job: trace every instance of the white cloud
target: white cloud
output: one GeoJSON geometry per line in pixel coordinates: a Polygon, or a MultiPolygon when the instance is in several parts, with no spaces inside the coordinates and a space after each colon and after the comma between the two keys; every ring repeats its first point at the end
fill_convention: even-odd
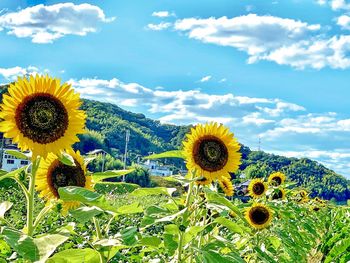
{"type": "Polygon", "coordinates": [[[172,16],[175,16],[175,13],[171,13],[168,11],[157,11],[159,12],[154,12],[153,11],[152,16],[157,17],[164,18],[172,16]]]}
{"type": "Polygon", "coordinates": [[[37,74],[39,71],[40,70],[36,67],[32,66],[28,66],[27,68],[23,68],[18,66],[10,68],[0,68],[0,74],[5,80],[10,81],[16,80],[18,76],[21,76],[33,74],[37,74]]]}
{"type": "Polygon", "coordinates": [[[5,13],[0,16],[0,29],[2,28],[7,30],[8,34],[21,38],[31,38],[33,43],[50,43],[66,35],[75,35],[84,36],[88,33],[92,32],[96,32],[99,23],[107,23],[112,21],[116,18],[107,18],[104,13],[103,10],[96,6],[88,4],[84,4],[76,5],[72,3],[60,3],[55,5],[46,6],[42,4],[20,10],[16,12],[5,13]]]}
{"type": "MultiPolygon", "coordinates": [[[[319,69],[326,67],[345,69],[350,67],[350,59],[349,55],[350,47],[350,35],[344,35],[327,37],[323,30],[319,24],[310,24],[296,20],[271,16],[259,16],[255,14],[248,15],[231,18],[224,17],[203,19],[189,18],[176,21],[175,28],[178,31],[187,32],[189,38],[197,39],[205,43],[210,43],[223,46],[227,46],[235,48],[248,54],[248,63],[253,63],[263,60],[271,61],[281,65],[287,65],[299,69],[304,69],[308,67],[319,69]]],[[[349,27],[350,22],[348,16],[343,16],[337,20],[344,28],[349,27]]]]}
{"type": "Polygon", "coordinates": [[[331,6],[333,10],[342,10],[340,9],[346,10],[350,10],[350,3],[344,0],[332,0],[331,2],[331,6]]]}
{"type": "Polygon", "coordinates": [[[350,16],[346,15],[343,15],[337,18],[337,25],[339,25],[342,29],[346,30],[350,30],[350,16]]]}
{"type": "Polygon", "coordinates": [[[226,82],[228,80],[226,78],[222,78],[219,82],[220,83],[226,82]]]}
{"type": "Polygon", "coordinates": [[[204,83],[202,82],[207,82],[213,77],[209,75],[208,76],[204,76],[204,77],[200,79],[200,83],[201,82],[204,83]]]}
{"type": "Polygon", "coordinates": [[[171,25],[172,27],[172,23],[166,22],[162,22],[158,24],[153,24],[151,23],[147,25],[147,29],[155,31],[159,31],[164,30],[170,27],[171,25]]]}

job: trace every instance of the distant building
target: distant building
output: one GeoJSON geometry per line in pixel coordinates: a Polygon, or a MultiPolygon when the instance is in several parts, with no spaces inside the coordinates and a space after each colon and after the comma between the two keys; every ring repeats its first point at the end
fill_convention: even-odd
{"type": "Polygon", "coordinates": [[[19,159],[17,157],[13,156],[10,154],[6,153],[6,150],[16,150],[16,151],[18,150],[15,145],[14,147],[8,147],[3,149],[2,160],[2,165],[1,169],[6,171],[9,172],[15,170],[24,166],[28,165],[30,162],[29,160],[19,159]]]}
{"type": "Polygon", "coordinates": [[[171,170],[169,166],[163,165],[158,165],[160,164],[156,161],[152,160],[147,160],[141,165],[145,168],[149,170],[151,175],[160,176],[169,176],[173,175],[173,171],[171,170]]]}
{"type": "Polygon", "coordinates": [[[239,184],[235,185],[235,191],[236,195],[241,196],[243,196],[247,194],[248,192],[248,187],[251,181],[252,180],[248,180],[244,182],[239,184]]]}

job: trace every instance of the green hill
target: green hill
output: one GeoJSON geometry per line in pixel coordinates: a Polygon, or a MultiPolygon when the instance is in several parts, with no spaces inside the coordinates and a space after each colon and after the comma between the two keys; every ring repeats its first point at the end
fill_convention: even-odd
{"type": "MultiPolygon", "coordinates": [[[[158,121],[147,118],[142,114],[138,114],[126,111],[113,104],[88,100],[84,100],[82,107],[87,113],[87,127],[89,131],[87,134],[80,136],[81,142],[75,145],[75,147],[85,153],[97,148],[102,148],[115,157],[121,159],[125,145],[125,136],[126,130],[130,130],[129,155],[129,161],[136,161],[138,158],[149,154],[152,152],[160,152],[179,148],[185,135],[189,130],[191,126],[181,126],[162,124],[158,121]]],[[[334,198],[339,201],[344,201],[350,198],[350,181],[338,174],[315,161],[305,158],[299,159],[295,158],[291,158],[270,154],[260,151],[252,151],[247,147],[242,145],[242,164],[238,173],[243,174],[248,178],[265,177],[273,171],[283,171],[287,175],[289,179],[295,181],[300,186],[309,189],[311,196],[319,196],[326,199],[334,198]]],[[[167,160],[176,165],[183,165],[182,161],[176,160],[167,160]]],[[[0,88],[0,94],[6,93],[6,85],[0,88]]]]}

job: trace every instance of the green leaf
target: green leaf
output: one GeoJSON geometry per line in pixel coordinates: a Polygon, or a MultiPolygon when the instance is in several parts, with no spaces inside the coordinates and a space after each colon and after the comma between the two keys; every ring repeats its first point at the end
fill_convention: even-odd
{"type": "Polygon", "coordinates": [[[161,243],[162,242],[160,238],[152,236],[150,236],[146,237],[148,236],[144,237],[139,241],[139,244],[143,246],[147,246],[158,247],[161,243]]]}
{"type": "Polygon", "coordinates": [[[71,215],[81,223],[84,223],[90,220],[94,217],[104,212],[100,208],[93,206],[94,207],[90,207],[84,206],[71,211],[70,210],[71,215]]]}
{"type": "Polygon", "coordinates": [[[92,174],[92,175],[94,182],[99,182],[105,179],[109,178],[113,178],[122,176],[130,173],[134,171],[136,169],[129,169],[127,170],[112,170],[103,172],[99,172],[92,174]]]}
{"type": "Polygon", "coordinates": [[[244,218],[240,211],[232,202],[227,199],[222,195],[207,188],[205,188],[203,189],[206,195],[206,197],[209,202],[217,204],[226,206],[227,207],[234,212],[241,218],[244,219],[244,218]]]}
{"type": "Polygon", "coordinates": [[[93,262],[101,262],[100,256],[98,252],[95,250],[88,248],[84,249],[71,249],[65,250],[54,255],[54,256],[47,260],[47,263],[72,263],[93,262]]]}
{"type": "Polygon", "coordinates": [[[346,238],[346,239],[341,240],[336,243],[332,248],[328,254],[324,262],[327,263],[334,261],[335,258],[339,256],[346,251],[350,246],[350,238],[346,238]]]}
{"type": "MultiPolygon", "coordinates": [[[[203,260],[202,262],[205,263],[214,263],[212,262],[229,263],[236,262],[238,261],[233,261],[228,257],[226,257],[220,254],[219,253],[212,250],[201,250],[201,256],[203,260]]],[[[242,262],[244,262],[243,260],[242,262]]]]}
{"type": "Polygon", "coordinates": [[[49,257],[56,249],[60,245],[65,242],[69,238],[70,234],[69,227],[65,227],[58,230],[53,233],[45,234],[38,237],[34,239],[28,236],[17,230],[5,227],[1,229],[1,235],[3,235],[6,242],[21,256],[25,259],[29,260],[33,262],[45,262],[49,257]]]}
{"type": "Polygon", "coordinates": [[[5,213],[12,207],[13,203],[7,201],[3,201],[5,202],[0,203],[0,218],[4,218],[5,213]]]}
{"type": "Polygon", "coordinates": [[[121,182],[97,182],[95,188],[98,192],[100,190],[106,192],[106,190],[109,192],[114,191],[119,194],[130,193],[136,189],[140,188],[140,186],[136,184],[121,182]]]}
{"type": "Polygon", "coordinates": [[[27,153],[25,153],[15,150],[6,150],[5,153],[8,154],[9,154],[19,159],[27,160],[31,158],[31,154],[27,153]]]}
{"type": "Polygon", "coordinates": [[[171,196],[174,191],[175,193],[176,189],[177,188],[154,187],[156,188],[140,188],[133,191],[130,195],[136,197],[143,197],[151,195],[161,195],[159,194],[171,196]]]}
{"type": "Polygon", "coordinates": [[[136,202],[129,205],[124,205],[117,208],[117,213],[121,215],[132,214],[138,213],[142,213],[143,211],[143,209],[138,202],[136,202]]]}
{"type": "Polygon", "coordinates": [[[66,165],[71,166],[76,166],[75,163],[74,158],[70,155],[64,152],[62,154],[58,156],[60,162],[66,165]]]}
{"type": "Polygon", "coordinates": [[[262,251],[259,247],[255,247],[254,250],[255,251],[257,252],[259,259],[260,259],[264,262],[269,263],[277,263],[274,259],[262,251]]]}
{"type": "Polygon", "coordinates": [[[174,254],[178,247],[178,235],[166,234],[165,232],[163,236],[164,238],[164,245],[166,249],[167,249],[170,256],[172,256],[174,254]]]}
{"type": "Polygon", "coordinates": [[[15,251],[21,256],[25,259],[29,260],[33,262],[39,260],[39,251],[35,243],[34,242],[33,238],[30,237],[17,230],[5,227],[4,227],[2,228],[1,229],[0,234],[3,235],[4,239],[12,248],[15,251]]]}
{"type": "Polygon", "coordinates": [[[59,195],[61,200],[69,202],[70,201],[75,201],[80,202],[87,205],[94,206],[98,207],[104,210],[112,211],[113,212],[117,212],[116,208],[115,208],[108,203],[104,196],[100,194],[81,187],[70,186],[68,187],[62,187],[58,189],[59,195]]]}
{"type": "Polygon", "coordinates": [[[244,232],[245,232],[241,226],[234,222],[226,218],[222,217],[218,217],[213,221],[221,225],[226,227],[227,228],[232,232],[235,233],[244,234],[244,232]]]}
{"type": "Polygon", "coordinates": [[[45,234],[39,237],[34,239],[34,243],[35,243],[39,251],[39,254],[40,262],[45,262],[51,255],[55,251],[58,246],[62,244],[69,239],[70,235],[70,231],[65,228],[61,228],[63,229],[58,230],[58,232],[51,234],[45,234]]]}
{"type": "Polygon", "coordinates": [[[12,178],[17,177],[17,175],[24,171],[28,168],[28,164],[27,166],[22,167],[13,171],[0,175],[0,181],[8,178],[12,178]]]}
{"type": "Polygon", "coordinates": [[[184,235],[183,241],[183,245],[185,245],[192,241],[206,226],[193,226],[186,230],[186,231],[184,235]]]}
{"type": "Polygon", "coordinates": [[[125,245],[131,246],[136,244],[138,240],[138,231],[137,227],[127,227],[121,231],[121,236],[123,241],[125,245]]]}
{"type": "Polygon", "coordinates": [[[178,158],[185,159],[184,152],[181,150],[171,150],[173,151],[169,151],[158,154],[153,154],[149,156],[143,158],[148,159],[152,159],[169,158],[178,158]]]}
{"type": "Polygon", "coordinates": [[[274,248],[275,249],[277,250],[281,245],[281,240],[278,238],[274,236],[269,236],[268,239],[269,239],[271,243],[274,248]]]}

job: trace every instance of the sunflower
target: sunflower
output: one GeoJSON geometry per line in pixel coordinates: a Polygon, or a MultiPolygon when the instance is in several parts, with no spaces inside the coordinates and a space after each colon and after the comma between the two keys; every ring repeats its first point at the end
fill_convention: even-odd
{"type": "Polygon", "coordinates": [[[285,199],[286,195],[286,191],[283,189],[277,189],[272,193],[271,198],[272,200],[285,199]]]}
{"type": "Polygon", "coordinates": [[[308,201],[309,199],[308,197],[308,193],[304,190],[300,190],[297,194],[297,200],[299,203],[303,203],[308,201]]]}
{"type": "Polygon", "coordinates": [[[226,177],[221,177],[218,181],[220,186],[224,192],[226,196],[233,196],[234,191],[232,182],[231,181],[231,180],[226,177]]]}
{"type": "Polygon", "coordinates": [[[265,228],[271,223],[272,219],[272,211],[268,207],[263,204],[260,204],[256,203],[251,206],[251,207],[247,209],[245,217],[249,224],[253,227],[257,229],[261,229],[265,228]]]}
{"type": "Polygon", "coordinates": [[[0,105],[2,109],[0,116],[3,120],[0,124],[0,132],[3,132],[5,137],[10,138],[24,151],[30,149],[33,153],[33,160],[39,155],[45,158],[50,151],[58,155],[62,150],[70,148],[73,143],[79,141],[76,135],[80,133],[84,133],[85,120],[86,116],[84,112],[79,109],[81,102],[78,94],[73,91],[70,85],[66,83],[61,86],[60,81],[47,76],[42,76],[36,75],[35,77],[31,76],[29,80],[26,77],[18,78],[17,82],[11,84],[8,90],[8,94],[3,94],[3,103],[0,105]]]}
{"type": "Polygon", "coordinates": [[[258,198],[264,195],[264,194],[267,190],[268,187],[266,183],[261,179],[257,178],[258,179],[253,179],[250,183],[248,187],[249,195],[253,197],[254,198],[258,198]]]}
{"type": "Polygon", "coordinates": [[[317,212],[320,211],[321,208],[315,205],[316,206],[311,207],[311,209],[309,210],[317,212]]]}
{"type": "Polygon", "coordinates": [[[212,183],[212,182],[211,178],[208,178],[203,176],[201,177],[197,180],[194,182],[198,185],[208,185],[212,183]]]}
{"type": "MultiPolygon", "coordinates": [[[[58,200],[60,197],[58,192],[58,188],[63,187],[70,186],[74,186],[83,187],[90,190],[93,190],[93,184],[91,176],[87,176],[87,171],[86,166],[82,157],[79,151],[75,152],[69,149],[68,152],[74,159],[75,166],[70,166],[63,164],[55,154],[49,153],[47,158],[41,162],[37,173],[36,182],[36,189],[40,192],[40,196],[49,201],[52,200],[58,200]]],[[[76,202],[63,202],[63,211],[66,213],[69,209],[73,209],[79,206],[80,202],[76,202]]]]}
{"type": "Polygon", "coordinates": [[[268,183],[274,185],[274,186],[278,186],[282,184],[282,182],[283,184],[286,178],[285,174],[284,174],[280,172],[276,172],[271,174],[270,175],[268,179],[268,183]]]}
{"type": "Polygon", "coordinates": [[[186,164],[189,171],[198,171],[199,175],[214,180],[223,176],[229,178],[230,178],[229,172],[234,172],[238,170],[240,164],[241,154],[239,152],[240,146],[233,134],[225,126],[214,123],[207,124],[204,125],[200,124],[191,129],[191,133],[187,135],[187,140],[183,142],[184,148],[184,153],[186,158],[187,164],[186,164]]]}

